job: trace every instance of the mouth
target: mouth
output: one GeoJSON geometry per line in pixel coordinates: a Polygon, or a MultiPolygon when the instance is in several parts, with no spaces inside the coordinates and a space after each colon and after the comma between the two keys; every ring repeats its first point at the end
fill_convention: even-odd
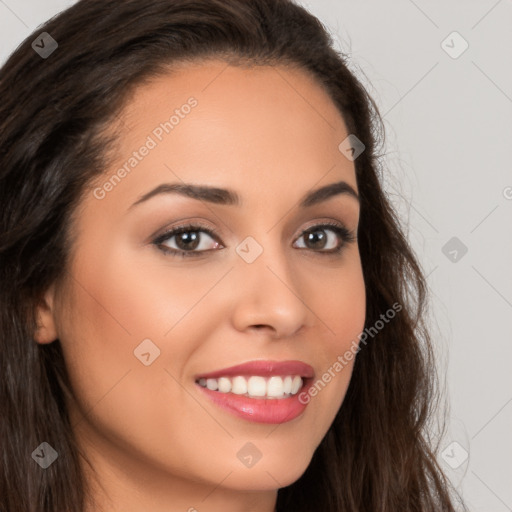
{"type": "Polygon", "coordinates": [[[208,379],[202,378],[197,381],[199,385],[212,391],[216,391],[220,393],[232,393],[241,396],[258,399],[283,399],[297,394],[304,384],[302,377],[298,375],[290,376],[274,376],[266,378],[262,376],[253,375],[251,376],[221,377],[217,379],[211,378],[208,379]]]}
{"type": "Polygon", "coordinates": [[[222,409],[246,420],[259,423],[282,423],[293,420],[303,413],[309,401],[304,403],[299,399],[302,392],[311,385],[314,379],[314,369],[309,365],[299,361],[254,361],[196,376],[195,382],[199,389],[211,400],[222,409]]]}

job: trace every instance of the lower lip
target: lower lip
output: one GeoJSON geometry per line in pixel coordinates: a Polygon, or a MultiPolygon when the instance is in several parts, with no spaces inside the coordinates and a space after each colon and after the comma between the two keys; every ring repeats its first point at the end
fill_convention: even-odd
{"type": "MultiPolygon", "coordinates": [[[[293,420],[302,414],[306,408],[308,404],[302,404],[299,400],[299,395],[305,391],[307,391],[308,385],[304,384],[297,394],[287,398],[275,399],[253,398],[232,393],[231,392],[225,393],[214,391],[196,384],[215,404],[233,414],[246,420],[258,423],[279,424],[293,420]]],[[[309,379],[305,381],[308,383],[309,379]]]]}

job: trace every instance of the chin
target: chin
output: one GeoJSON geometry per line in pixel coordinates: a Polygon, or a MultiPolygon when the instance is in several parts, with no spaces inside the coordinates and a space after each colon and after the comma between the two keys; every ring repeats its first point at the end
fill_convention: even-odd
{"type": "Polygon", "coordinates": [[[293,457],[285,453],[281,458],[275,453],[265,461],[263,457],[251,467],[245,468],[241,465],[237,465],[230,476],[225,482],[227,486],[237,490],[260,491],[274,490],[291,485],[303,475],[310,463],[312,454],[308,453],[295,453],[293,457]]]}

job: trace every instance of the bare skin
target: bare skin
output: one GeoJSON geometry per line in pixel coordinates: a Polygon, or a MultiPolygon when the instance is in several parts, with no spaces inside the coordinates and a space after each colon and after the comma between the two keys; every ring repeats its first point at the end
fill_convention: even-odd
{"type": "Polygon", "coordinates": [[[345,192],[309,207],[299,208],[300,198],[315,188],[345,180],[357,192],[354,164],[337,149],[348,133],[339,111],[319,85],[303,72],[282,67],[239,68],[215,60],[188,66],[140,87],[121,116],[123,129],[115,162],[96,183],[100,187],[152,136],[157,145],[100,198],[92,192],[86,194],[76,217],[77,244],[71,248],[73,257],[64,286],[49,289],[38,312],[40,326],[34,338],[40,344],[60,339],[76,399],[68,407],[80,446],[97,470],[97,483],[84,463],[96,503],[90,503],[87,512],[186,512],[274,512],[278,489],[294,482],[303,474],[343,401],[351,375],[353,360],[320,391],[297,418],[277,425],[253,422],[233,415],[214,404],[195,383],[194,375],[256,360],[299,360],[312,365],[317,379],[354,343],[364,326],[366,296],[357,241],[347,242],[329,228],[319,228],[325,245],[309,243],[303,231],[327,221],[340,224],[356,235],[359,218],[359,201],[345,192]],[[132,207],[141,196],[161,184],[184,182],[232,189],[241,197],[241,206],[216,204],[170,193],[159,194],[132,207]],[[218,240],[201,230],[197,257],[176,257],[161,248],[183,250],[176,235],[157,245],[152,241],[171,227],[195,221],[218,232],[218,240]],[[154,130],[191,96],[198,102],[161,141],[154,134],[154,130]],[[250,264],[234,250],[249,235],[264,251],[250,264]],[[147,367],[133,353],[146,338],[159,348],[161,354],[147,367]],[[236,455],[250,441],[261,452],[261,459],[248,469],[236,455]],[[341,244],[341,252],[326,254],[341,244]]]}

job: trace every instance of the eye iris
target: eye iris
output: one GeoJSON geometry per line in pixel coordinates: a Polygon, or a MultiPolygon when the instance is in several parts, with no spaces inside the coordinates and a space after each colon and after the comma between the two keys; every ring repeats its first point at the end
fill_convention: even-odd
{"type": "Polygon", "coordinates": [[[311,231],[306,235],[306,239],[307,243],[311,243],[314,249],[323,248],[327,239],[327,238],[324,231],[322,230],[314,230],[316,231],[311,231]]]}
{"type": "Polygon", "coordinates": [[[183,232],[177,235],[176,236],[176,243],[179,248],[185,250],[191,250],[196,249],[199,244],[199,240],[200,236],[199,236],[197,231],[186,231],[188,232],[183,232]]]}

